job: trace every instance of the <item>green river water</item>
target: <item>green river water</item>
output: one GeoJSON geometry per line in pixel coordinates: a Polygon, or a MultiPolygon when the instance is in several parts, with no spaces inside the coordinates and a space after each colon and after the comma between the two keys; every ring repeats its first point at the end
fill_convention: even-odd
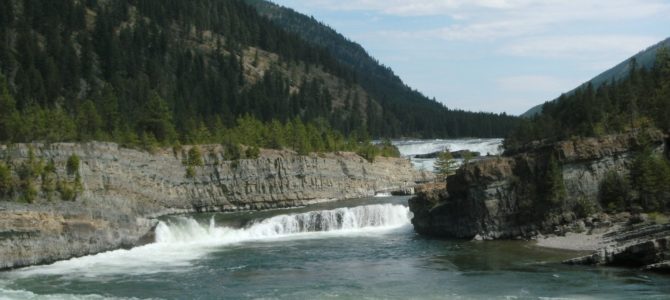
{"type": "Polygon", "coordinates": [[[432,239],[419,236],[413,232],[406,197],[384,197],[332,203],[297,209],[247,213],[209,214],[164,218],[157,229],[157,243],[129,250],[121,250],[40,266],[0,273],[0,299],[105,299],[110,298],[153,299],[670,299],[670,277],[617,268],[602,268],[562,265],[559,261],[582,254],[536,247],[532,242],[512,241],[480,242],[432,239]]]}

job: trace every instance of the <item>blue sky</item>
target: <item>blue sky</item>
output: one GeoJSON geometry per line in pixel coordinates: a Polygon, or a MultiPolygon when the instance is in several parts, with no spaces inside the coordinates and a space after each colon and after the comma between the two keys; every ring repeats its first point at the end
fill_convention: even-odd
{"type": "Polygon", "coordinates": [[[272,0],[276,3],[313,16],[364,47],[374,57],[391,68],[410,86],[442,102],[449,107],[477,111],[506,112],[510,114],[520,114],[535,105],[555,98],[642,50],[670,36],[670,0],[374,0],[272,0]]]}

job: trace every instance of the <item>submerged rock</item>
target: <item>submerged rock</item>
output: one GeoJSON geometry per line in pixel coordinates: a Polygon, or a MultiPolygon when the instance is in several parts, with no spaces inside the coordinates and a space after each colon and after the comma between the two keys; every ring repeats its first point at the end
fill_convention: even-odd
{"type": "MultiPolygon", "coordinates": [[[[462,159],[466,157],[466,156],[473,157],[480,157],[482,153],[468,150],[459,150],[457,151],[452,151],[451,154],[453,158],[458,159],[462,159]]],[[[434,152],[425,154],[420,154],[414,155],[414,158],[421,159],[433,159],[438,157],[443,151],[436,151],[438,152],[434,152]]]]}

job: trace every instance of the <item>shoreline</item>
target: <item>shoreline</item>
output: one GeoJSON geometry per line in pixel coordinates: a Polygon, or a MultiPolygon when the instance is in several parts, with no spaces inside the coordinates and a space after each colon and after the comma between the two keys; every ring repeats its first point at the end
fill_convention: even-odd
{"type": "Polygon", "coordinates": [[[558,235],[542,236],[535,237],[535,246],[545,248],[565,250],[576,251],[596,251],[599,249],[612,245],[612,242],[607,240],[606,235],[615,232],[621,228],[620,225],[616,225],[604,230],[599,230],[595,233],[591,232],[590,233],[584,232],[579,233],[577,232],[568,232],[561,236],[558,235]]]}

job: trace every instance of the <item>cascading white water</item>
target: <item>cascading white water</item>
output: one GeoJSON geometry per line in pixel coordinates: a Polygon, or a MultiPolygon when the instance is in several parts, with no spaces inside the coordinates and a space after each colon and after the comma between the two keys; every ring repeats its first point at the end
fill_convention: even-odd
{"type": "MultiPolygon", "coordinates": [[[[498,155],[501,151],[502,139],[460,139],[442,140],[439,139],[435,140],[404,140],[394,141],[393,144],[397,146],[402,156],[409,157],[412,163],[416,169],[428,171],[433,171],[436,159],[432,158],[428,159],[424,159],[414,158],[415,155],[422,154],[427,154],[445,150],[447,148],[452,151],[467,150],[478,152],[482,155],[498,155]]],[[[458,166],[462,160],[457,160],[458,166]]]]}
{"type": "Polygon", "coordinates": [[[380,204],[366,206],[281,215],[257,221],[244,228],[233,228],[216,225],[213,218],[208,224],[202,224],[190,217],[176,217],[159,223],[156,229],[156,243],[127,250],[119,250],[57,262],[51,265],[31,267],[17,271],[15,276],[52,275],[66,275],[81,278],[89,278],[117,274],[141,274],[167,272],[181,272],[192,266],[193,262],[222,247],[235,243],[274,241],[281,239],[321,238],[336,235],[376,234],[409,225],[411,216],[408,208],[401,205],[380,204]]]}
{"type": "Polygon", "coordinates": [[[393,141],[394,145],[397,146],[402,156],[413,156],[419,154],[426,154],[444,150],[448,147],[451,151],[468,150],[478,152],[482,155],[490,154],[495,155],[501,153],[499,148],[502,143],[502,139],[453,139],[445,140],[437,139],[435,140],[411,140],[393,141]]]}
{"type": "Polygon", "coordinates": [[[160,223],[156,229],[157,243],[201,243],[220,244],[235,243],[247,241],[260,241],[264,239],[281,238],[289,238],[294,235],[298,235],[326,233],[355,233],[359,231],[365,231],[396,228],[409,224],[410,218],[408,208],[401,205],[379,204],[349,208],[340,208],[332,210],[315,211],[297,214],[281,215],[254,222],[245,228],[237,229],[226,227],[217,227],[212,219],[208,225],[203,225],[190,218],[179,218],[160,223]]]}

